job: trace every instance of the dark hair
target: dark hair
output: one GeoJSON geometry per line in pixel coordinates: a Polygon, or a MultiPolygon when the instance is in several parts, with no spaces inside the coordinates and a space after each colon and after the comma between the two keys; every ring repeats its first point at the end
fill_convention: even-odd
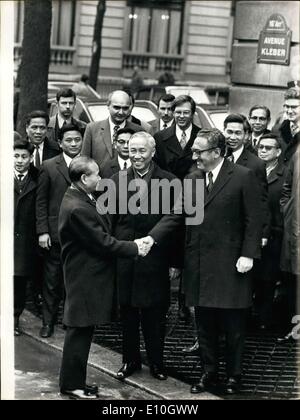
{"type": "Polygon", "coordinates": [[[134,106],[135,102],[135,99],[133,94],[130,88],[125,87],[123,90],[126,94],[127,93],[131,101],[133,106],[134,106]]]}
{"type": "Polygon", "coordinates": [[[89,76],[86,74],[82,74],[81,79],[80,80],[84,82],[87,82],[89,80],[89,76]]]}
{"type": "Polygon", "coordinates": [[[288,89],[284,94],[284,99],[300,99],[300,90],[298,86],[296,86],[288,89]]]}
{"type": "Polygon", "coordinates": [[[64,135],[64,133],[71,131],[77,131],[81,134],[82,138],[84,134],[84,128],[79,127],[79,125],[74,122],[72,123],[63,125],[59,133],[59,140],[62,140],[64,135]]]}
{"type": "Polygon", "coordinates": [[[262,136],[260,138],[258,142],[258,146],[260,144],[261,140],[266,139],[271,139],[275,140],[277,144],[277,148],[283,149],[282,148],[282,144],[280,139],[276,134],[270,133],[269,134],[265,134],[262,136]]]}
{"type": "Polygon", "coordinates": [[[133,129],[129,127],[125,127],[123,128],[118,130],[117,133],[116,137],[117,137],[121,134],[129,133],[129,134],[133,135],[136,131],[133,129]]]}
{"type": "Polygon", "coordinates": [[[76,182],[80,181],[81,177],[83,174],[88,175],[90,175],[92,171],[91,170],[91,166],[93,163],[97,164],[94,159],[91,158],[86,156],[78,156],[74,158],[73,158],[70,164],[69,169],[69,175],[71,182],[76,182]]]}
{"type": "Polygon", "coordinates": [[[208,129],[202,129],[197,133],[197,137],[203,137],[208,140],[209,146],[209,147],[214,148],[220,148],[221,152],[221,156],[225,155],[226,148],[226,144],[225,137],[221,131],[215,128],[212,128],[208,129]]]}
{"type": "Polygon", "coordinates": [[[175,108],[187,102],[188,102],[191,104],[191,108],[192,114],[194,114],[196,110],[196,104],[192,97],[188,95],[181,95],[177,97],[176,97],[173,103],[172,108],[173,113],[175,109],[175,108]]]}
{"type": "Polygon", "coordinates": [[[252,131],[253,131],[251,126],[246,116],[242,114],[236,114],[239,115],[243,120],[243,127],[245,132],[248,133],[252,133],[252,131]]]}
{"type": "Polygon", "coordinates": [[[158,103],[158,107],[161,100],[165,102],[173,102],[175,100],[175,96],[171,94],[164,94],[159,98],[158,103]]]}
{"type": "Polygon", "coordinates": [[[70,88],[61,88],[56,94],[56,98],[57,102],[59,101],[61,97],[73,97],[76,102],[76,93],[70,88]]]}
{"type": "Polygon", "coordinates": [[[224,128],[226,128],[228,123],[239,123],[243,125],[243,129],[244,127],[244,116],[243,116],[240,114],[234,114],[232,113],[227,116],[224,121],[224,128]]]}
{"type": "Polygon", "coordinates": [[[14,141],[13,150],[18,149],[27,150],[31,156],[33,153],[35,148],[33,144],[32,144],[28,141],[21,138],[14,141]]]}
{"type": "Polygon", "coordinates": [[[249,112],[249,117],[251,117],[252,112],[258,109],[260,109],[264,110],[266,114],[266,117],[269,121],[271,117],[270,109],[267,107],[263,105],[256,105],[252,107],[249,112]]]}
{"type": "Polygon", "coordinates": [[[41,110],[35,110],[26,115],[25,120],[26,126],[28,126],[33,118],[41,118],[45,119],[46,125],[48,125],[49,121],[49,117],[47,113],[41,110]]]}

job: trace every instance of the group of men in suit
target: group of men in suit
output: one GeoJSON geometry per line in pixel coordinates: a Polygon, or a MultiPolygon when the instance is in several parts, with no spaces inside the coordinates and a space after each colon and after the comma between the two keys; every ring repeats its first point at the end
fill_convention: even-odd
{"type": "MultiPolygon", "coordinates": [[[[271,199],[268,195],[268,185],[283,177],[283,169],[279,166],[281,151],[296,146],[299,120],[299,95],[291,98],[286,94],[285,101],[291,136],[283,148],[277,137],[265,132],[270,115],[264,106],[250,109],[249,120],[256,135],[251,140],[252,151],[246,145],[245,117],[232,113],[224,120],[224,134],[216,129],[204,130],[192,124],[196,104],[191,97],[183,95],[175,99],[167,95],[159,100],[161,121],[150,124],[150,133],[162,128],[152,136],[139,125],[128,121],[133,106],[131,97],[124,91],[111,92],[108,101],[109,116],[107,120],[85,124],[72,118],[77,96],[70,91],[57,95],[58,114],[47,129],[48,117],[37,112],[30,116],[27,123],[28,142],[16,146],[15,151],[24,151],[26,164],[18,164],[15,153],[16,167],[29,169],[31,162],[41,163],[48,140],[55,156],[41,164],[39,177],[32,175],[31,190],[35,191],[29,204],[37,221],[38,242],[45,254],[43,289],[43,338],[52,335],[61,291],[63,266],[65,286],[64,322],[66,333],[60,383],[61,391],[74,397],[85,399],[96,398],[98,390],[85,383],[87,360],[94,326],[109,320],[116,290],[123,323],[123,365],[116,375],[122,380],[141,368],[139,341],[139,329],[141,324],[152,376],[162,381],[167,378],[163,361],[165,316],[169,304],[170,282],[175,273],[181,277],[181,292],[185,294],[187,306],[194,307],[199,349],[204,368],[201,380],[190,389],[193,394],[214,388],[218,379],[218,331],[225,331],[227,381],[225,385],[226,393],[238,392],[242,371],[242,359],[247,311],[252,305],[252,274],[262,251],[269,245],[271,199]],[[147,198],[140,192],[139,200],[148,199],[149,213],[100,215],[94,203],[100,174],[104,178],[112,178],[117,190],[122,177],[126,177],[126,183],[142,181],[149,186],[152,180],[187,180],[192,187],[192,199],[198,194],[196,179],[204,180],[204,219],[201,225],[184,227],[184,215],[174,214],[175,197],[171,196],[172,205],[168,213],[151,214],[151,187],[147,191],[147,198]],[[43,151],[31,147],[43,144],[43,151]],[[292,124],[292,112],[298,115],[292,124]]],[[[275,199],[273,216],[278,218],[278,206],[275,199]]],[[[277,231],[276,219],[271,226],[277,231]]],[[[15,234],[18,230],[16,217],[15,234]]],[[[279,196],[279,187],[274,195],[279,196]]],[[[278,250],[278,242],[274,246],[278,250]]]]}

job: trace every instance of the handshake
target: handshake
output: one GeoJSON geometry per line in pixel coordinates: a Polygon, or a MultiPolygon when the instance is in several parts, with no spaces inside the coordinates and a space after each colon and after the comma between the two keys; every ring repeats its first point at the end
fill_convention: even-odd
{"type": "Polygon", "coordinates": [[[149,253],[154,243],[154,239],[150,236],[148,236],[146,237],[134,240],[138,247],[138,255],[144,257],[149,253]]]}

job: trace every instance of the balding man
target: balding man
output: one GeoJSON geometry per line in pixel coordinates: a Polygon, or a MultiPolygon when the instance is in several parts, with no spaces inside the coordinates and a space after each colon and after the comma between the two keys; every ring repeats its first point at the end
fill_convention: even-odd
{"type": "Polygon", "coordinates": [[[136,132],[142,130],[142,127],[127,120],[128,117],[131,111],[131,100],[128,94],[123,91],[119,90],[111,93],[109,96],[107,104],[110,116],[107,119],[102,121],[89,123],[87,126],[83,142],[82,155],[91,157],[97,162],[99,166],[103,164],[114,157],[114,152],[113,143],[118,130],[127,127],[132,129],[136,132]]]}

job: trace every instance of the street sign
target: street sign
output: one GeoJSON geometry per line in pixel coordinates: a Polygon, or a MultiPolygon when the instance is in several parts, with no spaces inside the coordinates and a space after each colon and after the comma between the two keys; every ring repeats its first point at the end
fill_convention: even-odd
{"type": "Polygon", "coordinates": [[[260,34],[258,47],[257,62],[260,63],[274,64],[285,65],[289,65],[290,57],[291,34],[291,30],[289,29],[283,16],[279,14],[272,14],[269,18],[264,28],[260,34]]]}

